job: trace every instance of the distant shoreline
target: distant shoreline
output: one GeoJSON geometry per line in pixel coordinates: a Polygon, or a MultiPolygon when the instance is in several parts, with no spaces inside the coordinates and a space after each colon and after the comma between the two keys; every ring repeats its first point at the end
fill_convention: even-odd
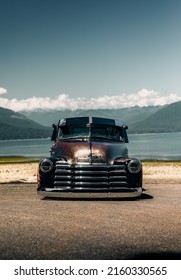
{"type": "MultiPolygon", "coordinates": [[[[13,164],[20,163],[25,163],[25,162],[29,163],[34,162],[38,162],[44,156],[40,157],[34,156],[27,157],[29,156],[1,156],[0,154],[0,164],[7,163],[15,163],[13,164]]],[[[181,163],[181,159],[148,159],[142,159],[144,160],[140,160],[144,163],[156,164],[157,163],[181,163]]]]}
{"type": "Polygon", "coordinates": [[[0,139],[0,141],[24,141],[28,140],[26,141],[33,140],[50,140],[51,142],[51,137],[45,137],[41,138],[17,138],[9,139],[11,138],[5,139],[0,139]]]}
{"type": "MultiPolygon", "coordinates": [[[[148,135],[163,134],[161,135],[166,134],[164,135],[169,134],[181,133],[181,131],[175,131],[165,132],[167,131],[162,132],[162,131],[157,132],[151,131],[153,132],[128,132],[128,137],[134,135],[132,136],[137,135],[148,135]]],[[[33,140],[50,140],[51,143],[51,136],[47,136],[49,137],[35,138],[9,138],[1,139],[0,137],[0,141],[24,141],[28,140],[26,141],[33,140]]]]}
{"type": "Polygon", "coordinates": [[[0,164],[7,164],[14,163],[12,164],[20,163],[18,164],[23,163],[21,164],[26,163],[37,162],[42,158],[40,157],[35,156],[33,157],[34,156],[29,157],[21,156],[0,156],[0,164]]]}
{"type": "MultiPolygon", "coordinates": [[[[130,157],[135,157],[143,161],[176,161],[181,161],[181,148],[180,143],[181,137],[181,133],[164,133],[158,134],[136,135],[129,135],[129,144],[126,144],[130,157]]],[[[48,139],[40,139],[22,140],[4,141],[0,141],[0,158],[6,157],[6,159],[9,157],[16,157],[41,158],[49,155],[52,147],[53,142],[48,139]]]]}

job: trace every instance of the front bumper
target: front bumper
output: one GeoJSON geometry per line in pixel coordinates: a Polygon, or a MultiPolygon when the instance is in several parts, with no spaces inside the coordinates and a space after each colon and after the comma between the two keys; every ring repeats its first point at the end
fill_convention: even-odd
{"type": "Polygon", "coordinates": [[[139,197],[142,193],[142,189],[141,187],[133,188],[122,187],[122,188],[113,189],[109,188],[110,189],[104,188],[94,188],[94,190],[93,190],[89,188],[85,189],[86,188],[81,189],[81,188],[74,189],[74,191],[66,190],[66,191],[61,188],[51,188],[46,188],[43,190],[37,190],[37,193],[42,196],[47,197],[71,198],[89,198],[87,197],[96,198],[130,198],[139,197]]]}

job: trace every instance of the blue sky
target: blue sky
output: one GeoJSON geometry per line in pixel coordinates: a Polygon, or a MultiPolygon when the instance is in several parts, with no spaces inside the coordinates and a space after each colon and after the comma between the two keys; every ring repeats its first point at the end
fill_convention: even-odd
{"type": "Polygon", "coordinates": [[[181,22],[181,0],[25,0],[0,0],[0,106],[16,110],[32,110],[42,108],[46,109],[109,108],[165,104],[181,100],[181,34],[180,30],[181,22]]]}

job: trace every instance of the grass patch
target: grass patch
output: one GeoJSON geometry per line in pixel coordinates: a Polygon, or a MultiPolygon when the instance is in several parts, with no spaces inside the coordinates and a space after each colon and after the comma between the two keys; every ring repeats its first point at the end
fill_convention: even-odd
{"type": "Polygon", "coordinates": [[[180,163],[181,161],[181,160],[173,160],[175,159],[169,160],[158,160],[154,159],[156,160],[152,159],[147,159],[149,160],[146,159],[142,159],[144,160],[140,160],[145,163],[147,162],[150,163],[174,163],[172,162],[180,163]]]}
{"type": "Polygon", "coordinates": [[[142,161],[143,165],[143,166],[148,167],[159,167],[166,166],[177,167],[181,167],[181,161],[142,161]]]}
{"type": "MultiPolygon", "coordinates": [[[[0,164],[6,164],[27,163],[37,163],[39,162],[41,158],[33,157],[14,156],[13,156],[9,156],[5,157],[0,157],[0,164]]],[[[170,166],[181,167],[181,161],[179,160],[171,160],[173,161],[165,160],[142,160],[143,166],[153,167],[158,166],[170,166]]]]}
{"type": "Polygon", "coordinates": [[[8,164],[13,163],[13,164],[18,163],[35,163],[39,161],[40,159],[41,158],[33,157],[28,157],[14,156],[8,157],[8,156],[6,157],[0,157],[0,164],[6,164],[4,163],[8,164]]]}

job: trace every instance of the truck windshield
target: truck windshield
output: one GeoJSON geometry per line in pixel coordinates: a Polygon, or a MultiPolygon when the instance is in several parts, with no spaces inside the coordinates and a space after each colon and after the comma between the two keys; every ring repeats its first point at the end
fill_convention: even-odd
{"type": "Polygon", "coordinates": [[[89,139],[97,141],[101,139],[109,140],[114,141],[120,141],[120,130],[118,127],[114,126],[103,126],[95,125],[90,127],[82,126],[70,126],[64,125],[66,126],[61,127],[59,136],[61,139],[66,141],[75,139],[76,140],[87,140],[89,139]]]}

